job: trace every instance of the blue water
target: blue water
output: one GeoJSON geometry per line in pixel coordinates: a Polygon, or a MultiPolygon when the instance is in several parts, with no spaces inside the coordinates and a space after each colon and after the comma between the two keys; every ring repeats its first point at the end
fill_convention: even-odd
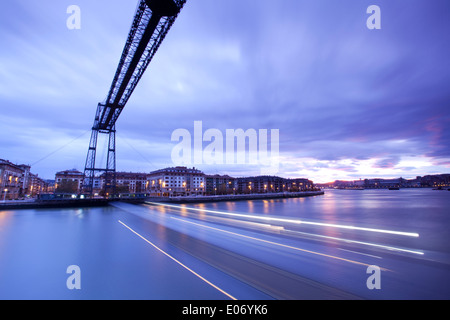
{"type": "Polygon", "coordinates": [[[259,290],[257,285],[247,283],[200,258],[202,252],[189,252],[171,243],[170,230],[198,239],[250,259],[361,297],[371,299],[450,299],[450,234],[450,192],[427,189],[403,189],[398,191],[382,190],[327,190],[323,196],[304,198],[182,205],[178,207],[122,204],[101,208],[0,211],[0,299],[229,299],[226,295],[192,273],[194,271],[224,291],[239,299],[272,299],[271,293],[259,290]],[[368,290],[366,282],[366,265],[380,265],[383,269],[381,290],[368,290]],[[81,290],[70,290],[65,283],[69,276],[65,271],[69,265],[78,265],[81,270],[81,290]],[[256,220],[250,216],[281,218],[270,222],[256,220]],[[373,229],[418,235],[412,236],[369,231],[373,229]],[[289,220],[299,220],[318,224],[292,224],[289,220]],[[334,227],[338,225],[362,228],[357,230],[334,227]],[[161,251],[176,259],[190,269],[183,267],[161,251]],[[238,214],[239,218],[225,214],[238,214]]]}
{"type": "Polygon", "coordinates": [[[377,190],[373,189],[361,190],[333,190],[326,190],[325,195],[316,197],[239,202],[211,203],[194,205],[199,208],[207,208],[217,210],[298,218],[309,221],[324,222],[328,223],[394,230],[419,233],[420,236],[416,244],[420,249],[450,253],[450,192],[446,190],[414,189],[389,190],[385,189],[377,190]]]}

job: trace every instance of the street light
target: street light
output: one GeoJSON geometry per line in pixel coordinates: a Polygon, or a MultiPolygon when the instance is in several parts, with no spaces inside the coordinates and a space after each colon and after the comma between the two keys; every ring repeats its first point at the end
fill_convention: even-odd
{"type": "Polygon", "coordinates": [[[6,195],[8,191],[8,190],[6,187],[4,190],[4,197],[3,202],[6,202],[6,195]]]}

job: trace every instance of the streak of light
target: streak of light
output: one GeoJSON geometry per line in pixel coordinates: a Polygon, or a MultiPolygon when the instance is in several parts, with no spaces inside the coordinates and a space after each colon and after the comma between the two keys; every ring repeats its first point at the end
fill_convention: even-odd
{"type": "MultiPolygon", "coordinates": [[[[334,259],[368,267],[370,264],[348,259],[335,256],[314,251],[304,249],[288,245],[267,240],[262,239],[241,234],[221,229],[197,223],[174,217],[170,217],[173,219],[188,223],[213,230],[245,238],[278,246],[308,253],[334,259]]],[[[391,271],[387,269],[380,268],[385,271],[391,271]]]]}
{"type": "Polygon", "coordinates": [[[424,255],[424,253],[420,251],[418,251],[389,246],[378,244],[372,243],[353,240],[334,237],[315,234],[301,232],[289,230],[285,230],[286,232],[291,233],[296,233],[304,235],[313,236],[332,240],[341,241],[349,243],[361,244],[362,245],[371,246],[380,248],[385,249],[392,251],[396,251],[415,254],[420,255],[424,255]]]}
{"type": "Polygon", "coordinates": [[[377,256],[364,253],[351,250],[344,249],[342,248],[337,248],[340,250],[353,253],[362,255],[371,257],[373,258],[382,259],[381,257],[377,256]]]}
{"type": "Polygon", "coordinates": [[[212,217],[207,219],[212,222],[216,221],[220,223],[225,223],[232,226],[240,226],[254,229],[258,229],[268,231],[274,231],[277,233],[281,233],[295,235],[297,234],[303,236],[321,238],[323,239],[355,244],[378,248],[387,250],[419,255],[424,255],[424,252],[420,251],[396,247],[373,243],[342,238],[310,233],[297,231],[286,229],[283,227],[260,223],[226,218],[216,217],[212,217]]]}
{"type": "Polygon", "coordinates": [[[121,221],[119,220],[117,221],[121,224],[136,235],[145,241],[159,251],[168,257],[187,270],[208,284],[228,297],[233,300],[237,300],[237,299],[222,289],[212,283],[191,269],[170,255],[160,248],[144,237],[138,233],[130,227],[121,221]]]}
{"type": "MultiPolygon", "coordinates": [[[[225,224],[233,226],[239,226],[245,228],[251,229],[262,230],[270,232],[280,233],[286,229],[282,226],[271,225],[269,224],[242,220],[238,220],[226,217],[209,216],[201,220],[208,221],[212,222],[225,224]]],[[[194,217],[191,213],[190,217],[194,217]]]]}
{"type": "Polygon", "coordinates": [[[271,217],[250,215],[211,210],[183,206],[164,204],[152,202],[146,202],[146,203],[154,205],[176,208],[181,209],[187,209],[193,211],[205,212],[211,213],[251,219],[261,220],[273,222],[279,222],[297,224],[313,225],[317,226],[338,228],[345,229],[373,232],[391,234],[403,236],[414,237],[419,237],[419,233],[406,232],[380,229],[360,227],[354,226],[334,224],[315,222],[299,220],[300,219],[290,219],[271,217]]]}

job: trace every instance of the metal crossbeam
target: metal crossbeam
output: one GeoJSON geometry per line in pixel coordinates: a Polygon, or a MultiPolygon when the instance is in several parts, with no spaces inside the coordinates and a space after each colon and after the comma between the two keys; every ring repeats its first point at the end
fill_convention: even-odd
{"type": "Polygon", "coordinates": [[[114,195],[115,191],[115,171],[116,167],[115,154],[115,125],[117,120],[142,76],[177,17],[187,0],[140,0],[133,21],[119,64],[106,100],[98,105],[92,129],[91,139],[87,156],[85,170],[85,177],[83,187],[83,193],[92,194],[95,177],[100,173],[105,174],[105,188],[111,188],[114,195]],[[107,162],[106,168],[97,168],[95,164],[98,133],[109,135],[107,162]]]}

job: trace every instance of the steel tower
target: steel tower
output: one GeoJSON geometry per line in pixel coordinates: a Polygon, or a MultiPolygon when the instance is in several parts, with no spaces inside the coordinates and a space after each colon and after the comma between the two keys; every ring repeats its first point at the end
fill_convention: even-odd
{"type": "Polygon", "coordinates": [[[115,195],[116,179],[116,130],[115,123],[147,67],[176,19],[186,0],[140,0],[135,15],[119,64],[106,100],[98,104],[91,135],[89,147],[86,160],[82,193],[92,196],[95,178],[103,174],[105,175],[104,191],[106,195],[115,195]],[[96,167],[97,142],[99,134],[106,135],[108,140],[106,167],[96,167]]]}

